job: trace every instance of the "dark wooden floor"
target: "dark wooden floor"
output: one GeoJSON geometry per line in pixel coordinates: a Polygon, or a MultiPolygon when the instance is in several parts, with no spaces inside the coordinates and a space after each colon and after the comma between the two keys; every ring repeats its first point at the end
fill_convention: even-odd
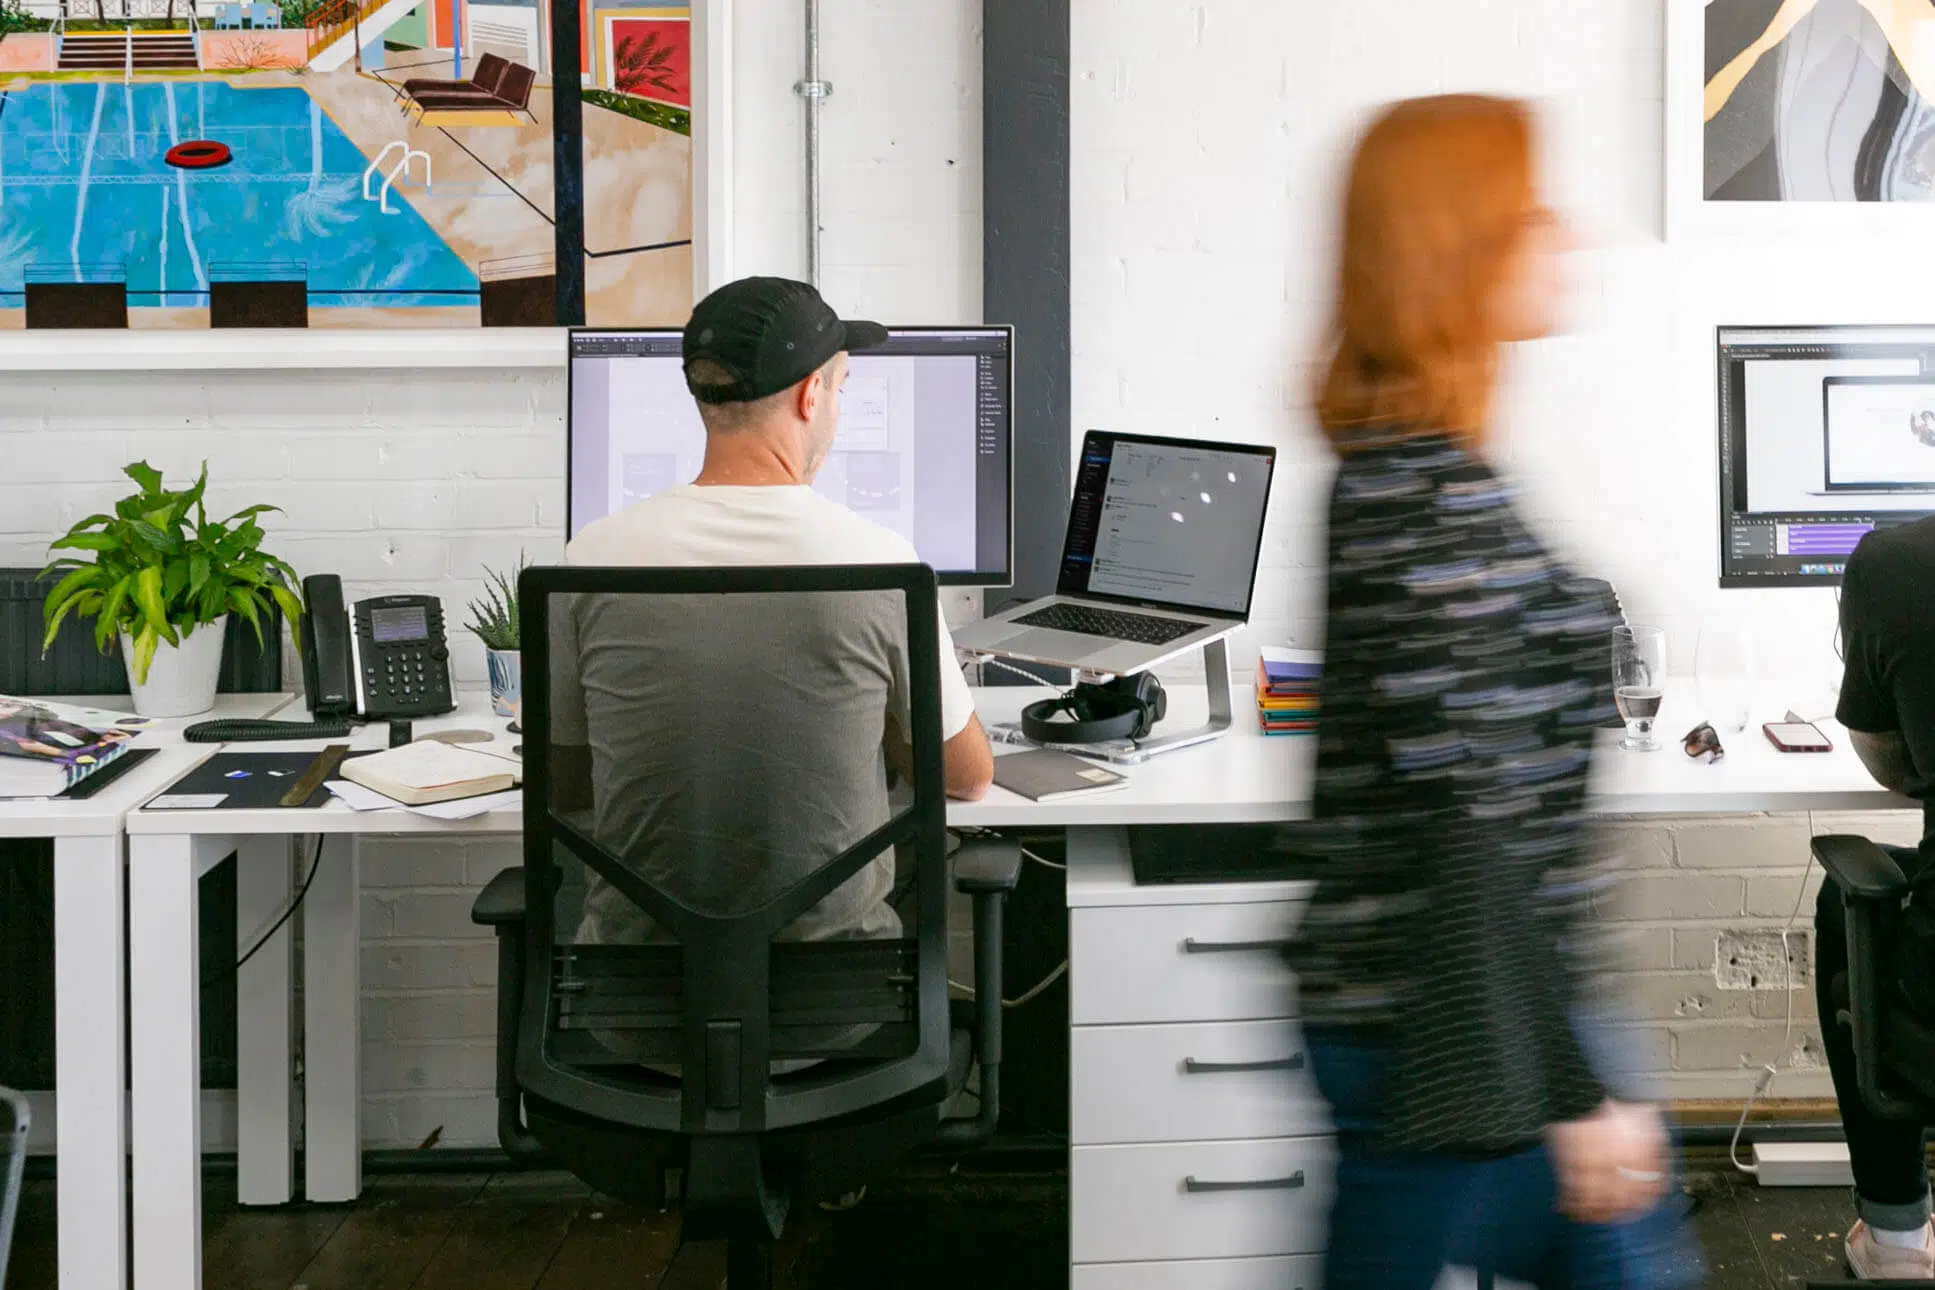
{"type": "MultiPolygon", "coordinates": [[[[677,1215],[637,1209],[592,1194],[565,1174],[521,1173],[492,1176],[410,1176],[377,1178],[356,1205],[241,1212],[235,1205],[232,1178],[212,1177],[205,1193],[205,1284],[212,1290],[716,1290],[723,1277],[723,1257],[714,1249],[693,1246],[677,1257],[677,1215]]],[[[792,1226],[778,1262],[779,1283],[794,1290],[884,1290],[919,1285],[941,1290],[1063,1290],[1067,1283],[1066,1176],[912,1167],[871,1190],[861,1206],[835,1216],[813,1211],[792,1226]]],[[[1846,1191],[1761,1190],[1724,1174],[1701,1175],[1693,1189],[1710,1290],[1800,1290],[1811,1280],[1833,1281],[1845,1275],[1840,1243],[1851,1215],[1846,1191]]],[[[55,1290],[53,1184],[35,1181],[25,1192],[8,1290],[55,1290]]]]}
{"type": "MultiPolygon", "coordinates": [[[[415,1175],[374,1179],[356,1204],[241,1211],[235,1204],[233,1177],[210,1177],[204,1191],[204,1285],[211,1290],[716,1290],[725,1275],[722,1249],[692,1246],[674,1258],[680,1240],[677,1215],[629,1206],[594,1194],[566,1174],[545,1172],[474,1176],[415,1175]]],[[[810,1210],[793,1223],[776,1258],[776,1281],[789,1290],[896,1290],[919,1283],[945,1290],[999,1286],[1003,1290],[1065,1290],[1067,1282],[1066,1176],[977,1173],[915,1166],[869,1191],[862,1204],[839,1215],[810,1210]]],[[[7,1290],[56,1290],[53,1183],[29,1182],[23,1196],[7,1290]]]]}

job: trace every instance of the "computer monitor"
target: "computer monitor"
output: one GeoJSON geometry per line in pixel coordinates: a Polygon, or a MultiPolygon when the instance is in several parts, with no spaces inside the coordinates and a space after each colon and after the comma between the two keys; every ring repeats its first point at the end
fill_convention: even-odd
{"type": "Polygon", "coordinates": [[[1935,514],[1935,327],[1825,326],[1817,327],[1723,327],[1718,330],[1721,580],[1722,587],[1838,585],[1850,554],[1867,531],[1935,514]]]}
{"type": "MultiPolygon", "coordinates": [[[[1012,581],[1012,329],[1005,326],[893,329],[884,345],[852,355],[834,448],[813,486],[817,491],[909,539],[943,584],[1002,586],[1012,581]]],[[[680,331],[573,329],[569,338],[567,529],[574,538],[590,522],[696,477],[703,461],[704,432],[696,404],[684,384],[680,331]]]]}

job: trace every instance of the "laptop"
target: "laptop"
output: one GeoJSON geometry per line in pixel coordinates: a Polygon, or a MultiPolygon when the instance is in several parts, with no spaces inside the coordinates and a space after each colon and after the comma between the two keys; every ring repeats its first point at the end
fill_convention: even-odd
{"type": "Polygon", "coordinates": [[[1274,447],[1094,432],[1084,435],[1055,595],[1026,603],[953,631],[954,644],[964,652],[1095,673],[1127,675],[1163,664],[1234,632],[1249,616],[1276,453],[1274,447]]]}
{"type": "Polygon", "coordinates": [[[1830,376],[1823,379],[1823,487],[1808,492],[1816,497],[1853,493],[1935,493],[1935,384],[1921,377],[1881,376],[1830,376]]]}

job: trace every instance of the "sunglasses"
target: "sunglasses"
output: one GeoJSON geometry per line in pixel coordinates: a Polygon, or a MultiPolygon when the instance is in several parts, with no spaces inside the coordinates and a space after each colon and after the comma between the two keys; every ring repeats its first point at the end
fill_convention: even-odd
{"type": "Polygon", "coordinates": [[[1686,734],[1683,743],[1686,754],[1693,758],[1705,757],[1710,765],[1725,755],[1719,736],[1710,723],[1702,723],[1686,734]]]}

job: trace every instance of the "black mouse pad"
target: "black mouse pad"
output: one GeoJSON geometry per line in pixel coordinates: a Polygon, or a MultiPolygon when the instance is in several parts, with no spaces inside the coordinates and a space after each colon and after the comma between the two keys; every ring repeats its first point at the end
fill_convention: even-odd
{"type": "MultiPolygon", "coordinates": [[[[240,751],[216,753],[148,804],[147,809],[276,809],[320,753],[316,752],[285,753],[240,751]]],[[[333,796],[320,784],[300,806],[311,809],[324,805],[333,796]]]]}

